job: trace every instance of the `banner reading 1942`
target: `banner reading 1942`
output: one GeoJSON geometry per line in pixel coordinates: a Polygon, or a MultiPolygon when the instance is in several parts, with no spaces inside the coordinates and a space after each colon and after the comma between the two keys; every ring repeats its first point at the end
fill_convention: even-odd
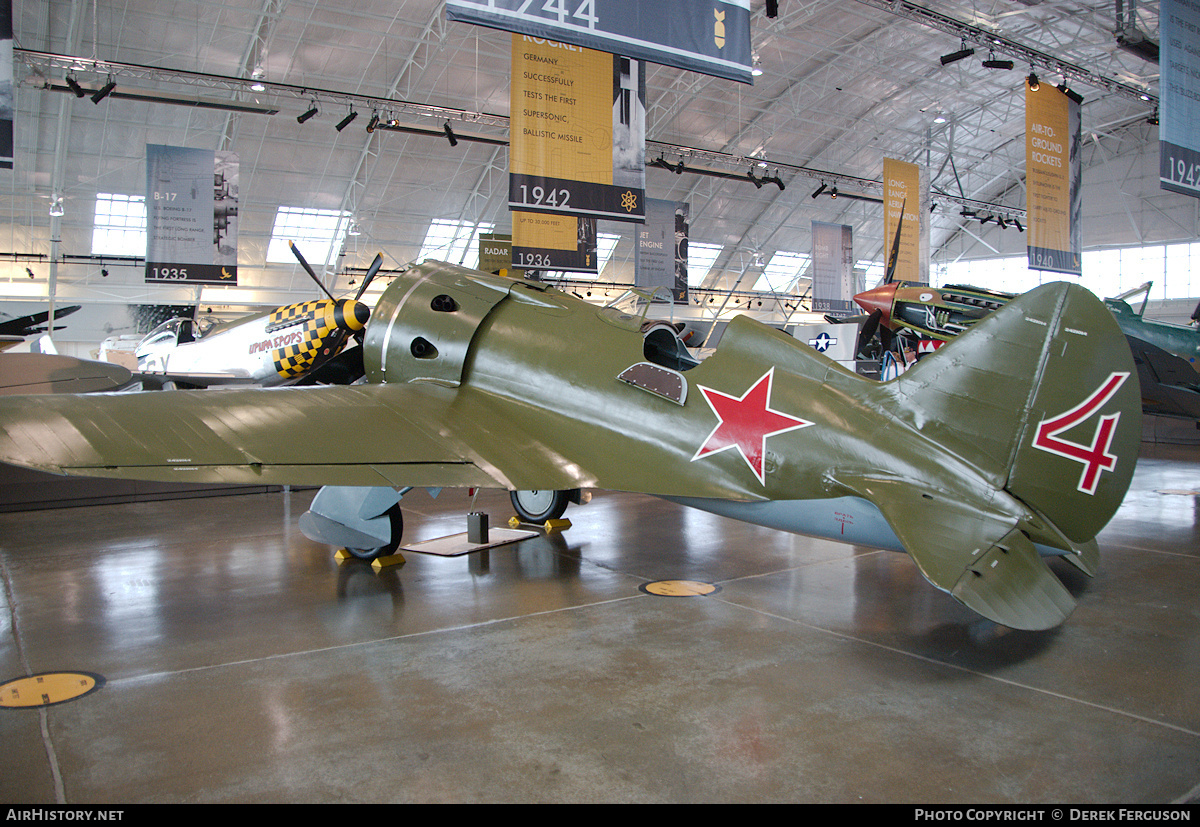
{"type": "Polygon", "coordinates": [[[545,0],[446,0],[446,18],[603,51],[751,84],[752,80],[752,60],[749,0],[545,0]]]}
{"type": "Polygon", "coordinates": [[[1163,189],[1200,198],[1200,3],[1195,0],[1162,0],[1159,11],[1161,51],[1160,185],[1163,189]]]}
{"type": "Polygon", "coordinates": [[[234,153],[172,146],[147,145],[147,245],[145,282],[237,285],[238,158],[234,153]]]}
{"type": "Polygon", "coordinates": [[[513,36],[512,49],[509,209],[579,215],[634,222],[644,221],[645,149],[645,63],[611,54],[524,36],[513,36]]]}

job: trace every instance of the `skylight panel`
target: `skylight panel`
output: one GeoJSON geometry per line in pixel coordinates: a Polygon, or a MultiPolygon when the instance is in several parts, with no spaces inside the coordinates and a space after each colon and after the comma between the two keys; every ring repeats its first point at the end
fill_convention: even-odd
{"type": "Polygon", "coordinates": [[[473,268],[478,267],[479,235],[494,232],[495,224],[491,222],[482,222],[458,221],[442,219],[433,219],[424,240],[418,259],[434,259],[473,268]]]}
{"type": "Polygon", "coordinates": [[[767,292],[784,293],[793,292],[798,278],[808,265],[810,260],[810,256],[790,251],[776,251],[752,290],[758,292],[767,292]]]}
{"type": "Polygon", "coordinates": [[[92,254],[113,255],[144,256],[146,252],[147,234],[147,220],[144,196],[136,196],[108,193],[98,193],[95,208],[92,247],[92,254]]]}
{"type": "Polygon", "coordinates": [[[288,241],[294,242],[308,262],[317,265],[334,261],[339,251],[350,222],[351,212],[337,210],[309,209],[280,206],[277,212],[266,258],[267,263],[295,263],[296,259],[288,247],[288,241]]]}

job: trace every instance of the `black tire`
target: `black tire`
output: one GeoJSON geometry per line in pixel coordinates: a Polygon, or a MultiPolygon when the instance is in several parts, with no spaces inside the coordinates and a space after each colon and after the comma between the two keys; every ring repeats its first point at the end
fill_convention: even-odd
{"type": "Polygon", "coordinates": [[[567,490],[511,491],[510,500],[519,518],[524,522],[538,524],[562,517],[571,499],[572,491],[567,490]]]}
{"type": "Polygon", "coordinates": [[[373,560],[379,557],[389,556],[394,553],[400,544],[403,532],[403,518],[399,503],[395,503],[384,513],[389,519],[391,527],[391,538],[388,544],[372,549],[364,549],[346,548],[348,552],[356,558],[364,560],[373,560]]]}

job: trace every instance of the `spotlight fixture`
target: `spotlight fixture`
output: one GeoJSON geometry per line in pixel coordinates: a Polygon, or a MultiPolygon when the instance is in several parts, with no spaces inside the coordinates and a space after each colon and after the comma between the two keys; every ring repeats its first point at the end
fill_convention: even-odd
{"type": "Polygon", "coordinates": [[[347,234],[351,236],[358,236],[361,234],[361,230],[360,226],[356,220],[351,220],[348,227],[347,234]]]}
{"type": "Polygon", "coordinates": [[[35,277],[35,275],[31,268],[27,267],[26,266],[26,271],[28,275],[28,276],[32,281],[35,277]]]}
{"type": "Polygon", "coordinates": [[[60,217],[65,214],[65,210],[62,196],[58,195],[53,195],[49,210],[49,215],[53,217],[60,217]]]}
{"type": "Polygon", "coordinates": [[[448,121],[444,122],[444,131],[451,147],[457,146],[458,140],[453,131],[448,121]]]}
{"type": "Polygon", "coordinates": [[[251,84],[250,89],[256,92],[263,92],[266,88],[262,81],[265,74],[265,70],[261,65],[257,65],[251,73],[251,78],[254,82],[251,84]]]}
{"type": "Polygon", "coordinates": [[[993,52],[989,50],[989,59],[982,61],[982,66],[989,69],[1012,70],[1014,67],[1014,63],[1012,60],[996,59],[993,52]]]}
{"type": "Polygon", "coordinates": [[[1018,219],[1014,217],[1013,219],[1013,223],[1019,232],[1024,232],[1024,228],[1021,223],[1018,219]]]}
{"type": "Polygon", "coordinates": [[[778,14],[778,0],[766,0],[765,9],[766,17],[771,18],[776,18],[778,14]]]}
{"type": "Polygon", "coordinates": [[[1063,83],[1058,85],[1058,89],[1071,100],[1077,104],[1082,104],[1083,100],[1081,95],[1068,88],[1065,83],[1063,83]]]}
{"type": "Polygon", "coordinates": [[[811,197],[815,199],[824,192],[826,191],[827,187],[825,182],[821,182],[820,186],[813,192],[811,197]]]}
{"type": "Polygon", "coordinates": [[[1151,116],[1147,119],[1147,123],[1155,126],[1159,125],[1159,113],[1157,107],[1151,116]]]}
{"type": "Polygon", "coordinates": [[[318,110],[314,101],[313,105],[308,110],[297,117],[297,122],[300,124],[306,123],[305,122],[318,114],[318,110]]]}
{"type": "Polygon", "coordinates": [[[1007,222],[1003,216],[998,216],[997,219],[998,226],[1002,229],[1007,229],[1007,222]]]}
{"type": "Polygon", "coordinates": [[[101,271],[101,275],[102,277],[107,278],[109,274],[108,270],[102,267],[101,271]]]}
{"type": "Polygon", "coordinates": [[[65,78],[65,82],[78,99],[85,96],[86,91],[73,76],[67,75],[65,78]]]}
{"type": "Polygon", "coordinates": [[[834,186],[831,190],[831,198],[836,199],[838,196],[838,190],[836,186],[834,186]]]}
{"type": "Polygon", "coordinates": [[[358,113],[352,109],[351,109],[348,115],[335,126],[335,128],[339,133],[358,117],[358,113]]]}
{"type": "Polygon", "coordinates": [[[758,54],[754,53],[752,56],[752,65],[751,74],[756,77],[763,75],[763,70],[761,66],[761,60],[758,54]]]}
{"type": "Polygon", "coordinates": [[[958,51],[944,55],[940,59],[941,64],[944,66],[961,60],[971,56],[976,52],[973,48],[968,48],[964,39],[962,42],[962,48],[958,51]]]}
{"type": "Polygon", "coordinates": [[[379,117],[377,112],[374,112],[368,122],[366,129],[367,133],[373,133],[379,123],[379,117]]]}
{"type": "Polygon", "coordinates": [[[92,95],[91,99],[94,104],[97,104],[109,95],[116,87],[116,83],[112,76],[110,75],[107,83],[92,95]]]}
{"type": "Polygon", "coordinates": [[[1032,72],[1028,75],[1027,81],[1029,89],[1032,91],[1038,91],[1040,88],[1040,83],[1036,74],[1032,72]]]}

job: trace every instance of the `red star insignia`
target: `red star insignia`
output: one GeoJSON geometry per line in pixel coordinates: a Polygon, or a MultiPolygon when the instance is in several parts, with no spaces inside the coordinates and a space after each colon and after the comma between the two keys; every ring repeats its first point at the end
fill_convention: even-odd
{"type": "Polygon", "coordinates": [[[691,461],[735,447],[761,483],[765,486],[764,460],[766,452],[765,444],[768,437],[809,426],[814,423],[775,410],[770,407],[773,367],[754,383],[740,398],[701,385],[697,385],[719,421],[696,453],[691,461]]]}

